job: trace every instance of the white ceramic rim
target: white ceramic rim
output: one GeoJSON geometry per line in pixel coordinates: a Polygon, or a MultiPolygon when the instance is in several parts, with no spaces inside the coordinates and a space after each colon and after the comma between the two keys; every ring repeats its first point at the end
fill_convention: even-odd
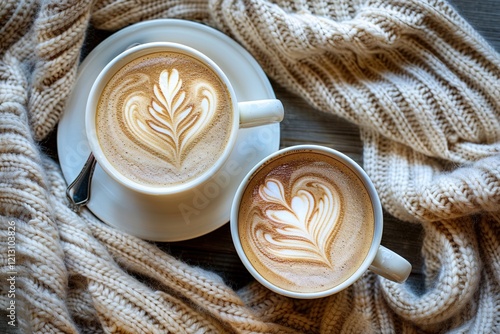
{"type": "Polygon", "coordinates": [[[243,264],[254,278],[267,288],[282,295],[294,298],[307,299],[319,298],[328,296],[337,293],[353,284],[357,280],[366,272],[373,261],[377,253],[381,242],[383,230],[383,219],[382,208],[379,197],[372,182],[366,173],[356,162],[346,155],[340,152],[328,147],[316,145],[297,145],[282,149],[269,155],[263,159],[247,173],[240,184],[237,190],[231,207],[230,222],[231,236],[237,252],[243,264]],[[271,161],[280,156],[285,155],[293,151],[315,152],[329,155],[339,160],[345,164],[358,175],[365,186],[370,197],[374,213],[374,218],[375,222],[372,243],[366,257],[359,268],[347,279],[340,284],[329,289],[317,292],[297,292],[281,288],[267,281],[253,266],[246,256],[239,239],[238,225],[239,203],[249,181],[256,172],[271,161]]]}
{"type": "Polygon", "coordinates": [[[240,121],[239,116],[239,111],[235,92],[229,80],[225,74],[215,62],[201,52],[188,46],[172,42],[149,42],[132,47],[124,51],[111,60],[100,72],[90,90],[85,111],[85,130],[90,148],[99,165],[110,177],[131,190],[148,195],[165,195],[178,194],[194,188],[204,183],[216,174],[224,164],[231,152],[236,141],[240,121]],[[96,132],[95,122],[96,106],[99,100],[99,94],[112,76],[121,68],[126,64],[132,60],[145,55],[160,51],[167,51],[184,53],[189,55],[200,61],[213,70],[225,84],[231,98],[233,106],[233,122],[231,132],[226,147],[214,165],[209,169],[197,177],[183,184],[168,186],[149,186],[135,182],[122,174],[110,163],[99,145],[96,132]]]}
{"type": "MultiPolygon", "coordinates": [[[[215,29],[197,22],[175,19],[156,19],[137,23],[112,34],[93,49],[81,63],[75,86],[66,103],[66,109],[61,118],[57,134],[57,147],[64,179],[69,183],[77,176],[86,160],[90,151],[84,127],[86,98],[95,79],[108,62],[132,44],[159,41],[179,43],[193,47],[213,59],[223,70],[231,81],[239,101],[248,101],[277,98],[266,75],[255,59],[237,42],[215,29]]],[[[280,127],[278,122],[264,126],[239,130],[235,145],[228,160],[251,161],[246,163],[241,173],[231,177],[228,189],[203,209],[186,229],[185,220],[169,211],[151,215],[149,211],[135,205],[135,198],[140,194],[124,187],[106,174],[100,166],[96,166],[92,186],[92,195],[87,207],[95,215],[106,223],[116,228],[144,239],[167,242],[191,239],[208,233],[220,227],[229,221],[230,207],[236,189],[244,175],[261,159],[279,149],[280,127]],[[258,138],[269,135],[268,145],[260,149],[254,145],[256,155],[247,156],[244,151],[237,148],[251,143],[253,138],[258,138]],[[136,222],[141,222],[140,228],[136,222]]],[[[173,196],[165,196],[168,203],[161,208],[171,207],[170,200],[173,196]]]]}

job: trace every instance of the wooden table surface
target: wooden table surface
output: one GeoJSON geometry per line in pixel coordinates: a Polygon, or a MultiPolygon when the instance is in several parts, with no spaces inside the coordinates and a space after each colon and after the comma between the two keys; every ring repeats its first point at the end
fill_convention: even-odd
{"type": "MultiPolygon", "coordinates": [[[[281,125],[281,138],[280,147],[285,147],[293,145],[311,143],[332,147],[348,155],[362,165],[362,144],[359,137],[359,131],[357,127],[340,118],[322,113],[310,107],[305,101],[276,84],[272,83],[277,96],[284,104],[286,113],[285,118],[281,125]]],[[[234,249],[230,235],[229,223],[213,232],[198,238],[180,242],[162,243],[156,243],[160,247],[184,262],[216,272],[232,287],[237,289],[250,282],[252,278],[240,261],[234,249]]],[[[414,267],[409,280],[418,287],[422,281],[422,260],[420,254],[421,243],[423,235],[419,225],[402,222],[385,213],[385,223],[382,244],[399,253],[410,261],[414,267]]],[[[450,0],[451,3],[486,40],[500,52],[500,0],[450,0]]],[[[42,144],[57,158],[54,152],[55,144],[55,133],[49,139],[42,144]]]]}

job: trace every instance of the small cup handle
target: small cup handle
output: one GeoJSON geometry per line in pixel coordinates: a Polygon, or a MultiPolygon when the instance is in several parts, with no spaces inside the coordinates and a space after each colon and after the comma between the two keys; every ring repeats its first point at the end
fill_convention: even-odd
{"type": "Polygon", "coordinates": [[[240,128],[245,128],[258,126],[273,123],[282,122],[284,115],[284,109],[281,101],[274,99],[269,99],[265,100],[261,100],[240,102],[238,104],[240,115],[240,128]]]}
{"type": "Polygon", "coordinates": [[[401,283],[405,282],[409,276],[411,272],[412,268],[411,264],[405,259],[399,255],[383,246],[380,245],[375,258],[369,268],[373,272],[383,277],[396,282],[401,283]]]}

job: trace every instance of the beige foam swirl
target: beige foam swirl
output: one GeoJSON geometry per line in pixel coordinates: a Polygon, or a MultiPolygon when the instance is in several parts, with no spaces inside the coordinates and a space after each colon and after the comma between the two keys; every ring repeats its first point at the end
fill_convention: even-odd
{"type": "Polygon", "coordinates": [[[329,249],[340,225],[342,199],[340,194],[332,184],[327,184],[320,178],[312,176],[306,176],[296,180],[292,186],[289,198],[286,196],[283,184],[279,180],[272,178],[267,178],[264,184],[259,187],[259,194],[264,202],[275,204],[265,211],[260,223],[254,225],[252,234],[256,242],[261,244],[260,249],[273,259],[283,261],[311,261],[333,268],[329,249]]]}
{"type": "Polygon", "coordinates": [[[191,101],[182,89],[182,80],[177,69],[172,69],[170,72],[166,70],[162,71],[158,79],[158,83],[153,86],[154,96],[150,101],[143,95],[132,95],[125,100],[124,111],[124,123],[135,138],[136,142],[147,150],[161,156],[173,165],[180,169],[185,151],[200,135],[204,128],[208,125],[215,114],[216,108],[216,94],[213,88],[205,83],[199,83],[195,89],[197,101],[191,101]],[[143,112],[143,105],[147,105],[147,112],[143,112]]]}

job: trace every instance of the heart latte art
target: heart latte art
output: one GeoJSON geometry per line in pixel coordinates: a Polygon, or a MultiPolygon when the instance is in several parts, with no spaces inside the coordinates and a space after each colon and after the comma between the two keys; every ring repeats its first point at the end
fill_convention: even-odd
{"type": "Polygon", "coordinates": [[[359,178],[346,166],[333,158],[322,154],[306,151],[291,152],[263,166],[252,178],[244,192],[240,207],[238,223],[239,236],[244,252],[258,272],[272,283],[287,290],[299,292],[313,292],[322,291],[338,285],[354,273],[366,256],[370,247],[374,231],[373,211],[368,193],[359,178]]]}
{"type": "Polygon", "coordinates": [[[313,176],[305,176],[295,181],[290,200],[286,196],[283,184],[277,179],[267,178],[264,184],[259,187],[259,194],[264,202],[276,204],[263,212],[264,218],[251,228],[255,240],[261,240],[263,251],[267,253],[269,257],[282,260],[318,262],[316,263],[333,268],[329,252],[332,238],[341,218],[341,210],[342,200],[338,191],[332,187],[325,186],[321,179],[317,179],[313,176]]]}
{"type": "Polygon", "coordinates": [[[181,184],[195,178],[211,168],[223,152],[229,139],[232,125],[232,103],[230,95],[225,85],[213,71],[201,62],[187,55],[174,52],[158,52],[133,60],[118,71],[109,81],[102,92],[97,110],[96,121],[97,134],[100,145],[109,161],[120,173],[141,184],[159,186],[181,184]]]}

